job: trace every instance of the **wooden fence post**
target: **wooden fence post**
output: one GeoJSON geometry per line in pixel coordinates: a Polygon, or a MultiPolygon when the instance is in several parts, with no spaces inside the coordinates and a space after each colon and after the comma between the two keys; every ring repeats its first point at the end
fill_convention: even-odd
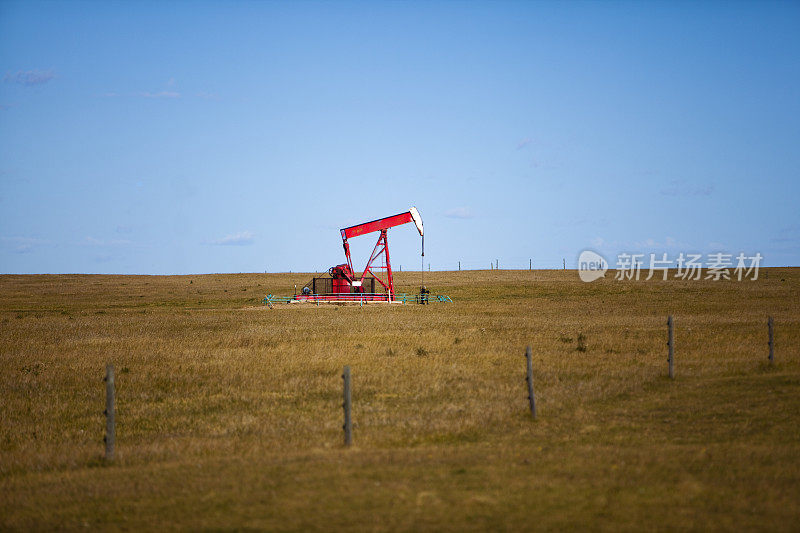
{"type": "Polygon", "coordinates": [[[106,369],[106,375],[104,379],[106,383],[106,408],[104,412],[106,419],[106,434],[104,438],[105,444],[105,457],[108,462],[114,460],[115,436],[115,391],[114,368],[113,364],[107,364],[106,369]]]}
{"type": "Polygon", "coordinates": [[[352,443],[352,429],[351,406],[352,401],[351,396],[351,380],[350,367],[345,365],[342,376],[343,380],[343,395],[344,423],[343,427],[344,431],[344,438],[345,446],[350,446],[352,443]]]}
{"type": "Polygon", "coordinates": [[[774,364],[774,324],[773,317],[769,315],[768,320],[768,328],[769,360],[769,364],[772,365],[774,364]]]}
{"type": "Polygon", "coordinates": [[[668,360],[669,378],[674,380],[674,321],[672,315],[669,315],[667,324],[668,326],[668,345],[669,349],[668,354],[668,360]]]}
{"type": "Polygon", "coordinates": [[[532,417],[535,419],[537,416],[533,384],[532,365],[532,354],[530,345],[528,345],[526,349],[527,376],[526,376],[528,395],[530,409],[532,417]]]}

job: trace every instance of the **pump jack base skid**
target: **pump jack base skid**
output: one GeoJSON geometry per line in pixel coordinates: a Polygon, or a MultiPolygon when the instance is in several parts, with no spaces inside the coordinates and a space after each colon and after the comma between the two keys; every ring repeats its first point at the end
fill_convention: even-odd
{"type": "Polygon", "coordinates": [[[402,305],[405,303],[401,300],[396,300],[392,301],[384,300],[347,300],[325,299],[321,298],[317,300],[311,299],[297,299],[291,300],[286,303],[293,304],[308,304],[345,305],[356,305],[379,304],[397,304],[402,305]]]}
{"type": "MultiPolygon", "coordinates": [[[[389,300],[386,294],[364,294],[355,293],[351,294],[316,295],[276,296],[269,294],[263,299],[264,304],[268,307],[272,308],[273,304],[281,303],[296,304],[305,304],[318,305],[323,304],[346,305],[385,304],[412,304],[423,303],[420,299],[420,295],[412,294],[413,295],[402,294],[398,295],[394,300],[389,300]]],[[[453,301],[450,297],[445,295],[432,295],[424,300],[424,303],[429,303],[440,302],[444,303],[453,301]]]]}

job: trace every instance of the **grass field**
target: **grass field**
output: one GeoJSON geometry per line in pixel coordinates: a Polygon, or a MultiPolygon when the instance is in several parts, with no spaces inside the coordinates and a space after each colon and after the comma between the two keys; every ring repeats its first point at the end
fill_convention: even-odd
{"type": "MultiPolygon", "coordinates": [[[[261,306],[264,293],[288,294],[311,275],[263,274],[185,276],[0,276],[0,529],[55,529],[494,530],[586,529],[607,530],[798,530],[800,508],[800,269],[762,269],[758,281],[614,281],[611,277],[589,284],[581,283],[574,271],[487,271],[425,274],[429,288],[451,296],[455,303],[424,306],[261,306]],[[109,361],[117,368],[117,461],[103,462],[104,366],[109,361]],[[349,364],[353,372],[354,447],[342,447],[341,370],[349,364]],[[539,418],[532,421],[526,407],[524,348],[532,345],[539,418]],[[676,324],[676,380],[667,379],[666,318],[673,313],[676,324]],[[776,365],[767,365],[767,315],[775,316],[776,365]]],[[[398,274],[400,290],[414,291],[420,273],[398,274]]]]}

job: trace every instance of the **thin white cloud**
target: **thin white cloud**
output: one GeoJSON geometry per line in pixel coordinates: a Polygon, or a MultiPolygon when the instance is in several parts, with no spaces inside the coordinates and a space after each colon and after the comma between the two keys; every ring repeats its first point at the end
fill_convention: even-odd
{"type": "Polygon", "coordinates": [[[771,242],[795,242],[800,241],[800,224],[794,224],[792,225],[784,226],[778,230],[776,237],[770,239],[771,242]]]}
{"type": "Polygon", "coordinates": [[[166,83],[163,90],[157,91],[147,91],[138,93],[138,96],[155,99],[174,99],[181,98],[182,94],[177,89],[177,84],[174,77],[170,77],[166,83]]]}
{"type": "Polygon", "coordinates": [[[591,240],[592,246],[606,250],[613,249],[618,249],[630,252],[645,252],[683,249],[692,248],[688,243],[681,242],[670,236],[666,236],[663,241],[651,237],[641,241],[609,241],[599,236],[591,240]]]}
{"type": "Polygon", "coordinates": [[[474,216],[469,207],[457,207],[448,210],[445,212],[445,216],[450,218],[465,219],[469,219],[474,217],[474,216]]]}
{"type": "Polygon", "coordinates": [[[662,195],[669,196],[710,196],[714,191],[714,185],[690,183],[685,180],[673,180],[668,187],[660,191],[662,195]]]}
{"type": "Polygon", "coordinates": [[[79,244],[87,246],[120,246],[127,245],[131,244],[131,241],[122,239],[99,239],[89,236],[88,236],[79,244]]]}
{"type": "Polygon", "coordinates": [[[103,254],[101,255],[95,256],[93,260],[96,263],[107,263],[112,261],[116,259],[114,255],[110,254],[103,254]]]}
{"type": "Polygon", "coordinates": [[[44,84],[50,81],[56,77],[55,73],[51,70],[42,70],[34,69],[25,71],[21,70],[13,73],[9,72],[4,76],[3,81],[7,83],[13,83],[29,87],[44,84]]]}
{"type": "Polygon", "coordinates": [[[181,97],[181,93],[174,91],[164,91],[156,92],[142,92],[138,95],[147,98],[160,99],[158,98],[176,99],[181,97]]]}
{"type": "Polygon", "coordinates": [[[684,243],[679,243],[674,237],[666,236],[663,242],[653,238],[648,238],[643,241],[637,241],[625,243],[620,243],[623,244],[632,245],[634,249],[655,250],[668,248],[673,249],[679,247],[683,247],[688,246],[684,243]]]}
{"type": "Polygon", "coordinates": [[[529,145],[532,141],[532,139],[530,138],[525,138],[518,143],[516,147],[517,150],[520,150],[524,148],[529,145]]]}
{"type": "Polygon", "coordinates": [[[209,244],[216,245],[241,246],[254,244],[254,234],[248,231],[244,231],[234,234],[229,234],[222,238],[210,242],[209,244]]]}
{"type": "Polygon", "coordinates": [[[13,253],[29,253],[33,251],[35,247],[52,244],[47,240],[35,238],[14,236],[15,237],[0,237],[0,241],[6,246],[10,247],[13,253]]]}
{"type": "Polygon", "coordinates": [[[120,97],[139,97],[151,99],[176,99],[183,98],[184,94],[177,89],[177,82],[174,77],[170,77],[161,90],[130,92],[107,91],[99,94],[98,96],[107,98],[120,97]]]}

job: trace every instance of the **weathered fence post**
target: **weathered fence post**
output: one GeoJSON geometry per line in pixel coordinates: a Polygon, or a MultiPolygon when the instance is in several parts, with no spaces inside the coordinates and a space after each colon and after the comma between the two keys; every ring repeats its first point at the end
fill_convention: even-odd
{"type": "Polygon", "coordinates": [[[343,427],[344,431],[344,441],[346,446],[350,446],[352,443],[352,429],[351,406],[351,380],[350,367],[345,365],[342,376],[343,380],[343,395],[344,423],[343,427]]]}
{"type": "Polygon", "coordinates": [[[668,345],[669,349],[668,354],[668,360],[669,378],[674,380],[674,321],[672,315],[669,315],[667,324],[668,326],[668,345]]]}
{"type": "Polygon", "coordinates": [[[104,412],[106,419],[106,434],[104,438],[105,444],[105,457],[108,462],[114,460],[115,436],[115,391],[114,368],[113,364],[107,364],[106,369],[106,375],[104,379],[106,383],[106,408],[104,412]]]}
{"type": "Polygon", "coordinates": [[[530,345],[528,345],[526,349],[527,376],[526,376],[528,396],[531,414],[534,419],[537,417],[534,390],[533,386],[532,363],[532,354],[530,345]]]}
{"type": "Polygon", "coordinates": [[[774,364],[774,326],[773,317],[769,315],[768,320],[768,327],[769,361],[770,365],[774,364]]]}

